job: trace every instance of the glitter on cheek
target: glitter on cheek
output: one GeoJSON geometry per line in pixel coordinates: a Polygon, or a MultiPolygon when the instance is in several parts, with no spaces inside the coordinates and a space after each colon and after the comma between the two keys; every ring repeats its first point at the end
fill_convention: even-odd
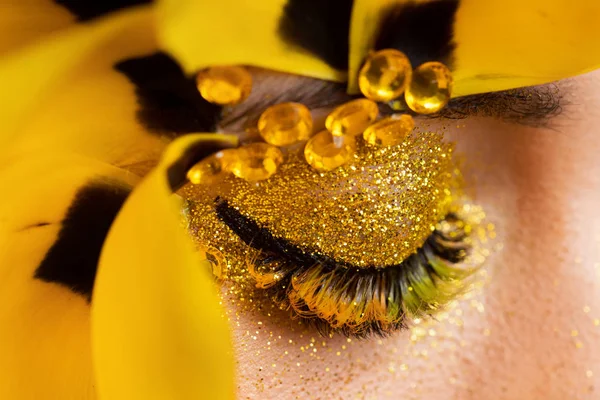
{"type": "MultiPolygon", "coordinates": [[[[357,340],[340,336],[321,338],[300,321],[291,321],[284,315],[279,315],[278,310],[269,307],[261,312],[247,310],[242,304],[231,306],[228,291],[224,292],[224,302],[228,303],[228,317],[232,326],[237,327],[234,340],[237,352],[242,353],[242,359],[252,358],[257,363],[250,372],[247,365],[240,365],[242,373],[239,384],[243,389],[239,394],[240,398],[274,397],[297,398],[315,398],[322,394],[318,390],[335,387],[340,398],[362,398],[395,399],[401,395],[420,395],[424,399],[429,388],[423,375],[441,369],[447,371],[461,361],[461,354],[472,344],[462,333],[474,328],[471,324],[473,318],[480,318],[485,311],[481,290],[490,278],[485,271],[480,271],[474,283],[474,290],[451,304],[448,308],[437,315],[436,320],[416,320],[410,330],[387,338],[369,341],[357,340]],[[362,395],[354,390],[358,386],[362,395]]],[[[444,374],[447,384],[466,390],[468,384],[457,369],[456,373],[444,374]]],[[[489,328],[482,328],[479,336],[486,336],[486,330],[493,335],[489,328]]]]}

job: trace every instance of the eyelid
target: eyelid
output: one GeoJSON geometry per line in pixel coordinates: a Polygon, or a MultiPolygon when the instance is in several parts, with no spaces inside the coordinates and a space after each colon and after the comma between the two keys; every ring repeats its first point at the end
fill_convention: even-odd
{"type": "Polygon", "coordinates": [[[257,288],[267,290],[271,297],[284,308],[292,308],[297,315],[307,319],[325,336],[337,330],[349,336],[365,337],[373,334],[386,335],[395,330],[406,327],[408,315],[419,316],[433,311],[456,295],[458,278],[464,280],[476,270],[454,266],[466,260],[471,247],[466,232],[466,226],[456,213],[449,213],[419,250],[400,264],[383,268],[351,268],[347,265],[332,262],[327,264],[319,261],[319,255],[306,255],[283,240],[279,239],[231,206],[224,200],[218,200],[215,213],[248,245],[259,250],[259,254],[247,262],[248,272],[255,280],[257,288]]]}

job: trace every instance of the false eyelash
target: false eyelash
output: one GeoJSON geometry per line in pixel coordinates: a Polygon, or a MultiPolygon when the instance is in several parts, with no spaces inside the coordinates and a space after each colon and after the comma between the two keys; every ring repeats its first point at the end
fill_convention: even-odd
{"type": "Polygon", "coordinates": [[[466,287],[465,279],[475,271],[460,265],[467,257],[471,248],[470,240],[463,222],[456,214],[450,213],[440,222],[421,248],[415,253],[399,264],[382,268],[359,268],[337,263],[319,254],[308,254],[290,244],[283,239],[274,237],[267,229],[261,227],[219,198],[216,207],[217,215],[247,244],[259,251],[259,255],[247,261],[248,272],[255,279],[257,288],[266,290],[268,294],[281,308],[291,310],[294,316],[302,319],[326,336],[339,331],[347,336],[362,337],[373,335],[385,336],[395,331],[406,328],[410,317],[419,317],[432,314],[453,299],[466,287]]]}

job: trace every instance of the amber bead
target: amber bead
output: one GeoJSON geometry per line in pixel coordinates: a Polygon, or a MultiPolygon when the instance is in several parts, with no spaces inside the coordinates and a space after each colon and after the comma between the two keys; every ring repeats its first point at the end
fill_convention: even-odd
{"type": "Polygon", "coordinates": [[[252,76],[245,68],[236,66],[216,66],[207,69],[199,73],[196,80],[198,89],[202,97],[209,102],[221,105],[234,105],[243,102],[250,94],[252,87],[252,76]]]}
{"type": "Polygon", "coordinates": [[[223,150],[202,160],[189,169],[187,173],[187,177],[190,182],[194,184],[203,184],[210,185],[218,182],[224,178],[228,173],[228,165],[236,159],[236,150],[223,150]]]}
{"type": "Polygon", "coordinates": [[[403,94],[411,78],[412,68],[410,62],[404,53],[394,49],[385,49],[376,52],[370,56],[362,67],[359,72],[358,81],[359,87],[364,96],[374,101],[385,102],[393,100],[403,94]]]}
{"type": "Polygon", "coordinates": [[[401,115],[394,115],[383,119],[368,127],[363,134],[363,137],[366,142],[372,145],[387,146],[392,146],[400,144],[405,139],[407,135],[411,133],[415,125],[413,118],[409,115],[403,114],[401,115]]]}
{"type": "Polygon", "coordinates": [[[283,161],[283,153],[276,147],[266,143],[252,143],[236,150],[236,160],[230,164],[228,168],[235,176],[250,181],[258,181],[267,179],[275,173],[283,161]]]}
{"type": "Polygon", "coordinates": [[[355,136],[363,132],[377,117],[379,112],[377,104],[371,100],[365,99],[358,99],[346,103],[338,107],[331,112],[326,119],[326,128],[335,136],[340,136],[344,135],[355,136]]]}
{"type": "Polygon", "coordinates": [[[428,62],[421,65],[413,71],[412,79],[405,93],[405,99],[409,108],[415,112],[421,114],[428,114],[438,112],[447,104],[451,97],[453,83],[453,79],[450,71],[444,64],[437,62],[428,62]]]}
{"type": "Polygon", "coordinates": [[[325,130],[312,137],[307,143],[304,150],[305,158],[309,165],[319,171],[330,171],[348,162],[353,156],[356,151],[356,142],[355,137],[347,135],[341,136],[333,136],[329,131],[325,130]]]}
{"type": "Polygon", "coordinates": [[[210,247],[205,250],[205,255],[206,259],[209,263],[213,274],[218,280],[225,278],[226,274],[226,270],[227,266],[225,258],[220,250],[214,247],[210,247]]]}
{"type": "Polygon", "coordinates": [[[299,103],[289,102],[272,106],[266,109],[259,118],[258,127],[260,134],[267,143],[278,146],[283,146],[292,144],[296,142],[308,139],[312,133],[313,125],[313,121],[310,111],[307,107],[299,103]]]}

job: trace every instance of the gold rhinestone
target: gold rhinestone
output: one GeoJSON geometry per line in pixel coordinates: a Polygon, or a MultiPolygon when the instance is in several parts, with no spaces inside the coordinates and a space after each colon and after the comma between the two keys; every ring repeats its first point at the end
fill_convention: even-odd
{"type": "Polygon", "coordinates": [[[267,179],[273,175],[283,161],[283,154],[278,148],[272,145],[264,143],[253,143],[237,149],[236,160],[230,164],[228,168],[235,176],[250,181],[258,181],[267,179]]]}
{"type": "Polygon", "coordinates": [[[352,157],[356,150],[356,142],[354,136],[333,136],[329,131],[324,130],[314,136],[308,141],[304,150],[304,156],[309,165],[319,171],[330,171],[348,162],[352,157]]]}
{"type": "Polygon", "coordinates": [[[363,137],[366,142],[372,145],[387,146],[392,146],[400,144],[405,139],[407,135],[411,133],[415,125],[413,118],[409,115],[405,114],[393,115],[377,122],[366,129],[363,134],[363,137]]]}
{"type": "Polygon", "coordinates": [[[313,123],[310,111],[307,107],[299,103],[289,102],[272,106],[266,109],[262,114],[258,122],[258,127],[260,134],[267,143],[278,146],[283,146],[292,144],[298,141],[305,140],[309,138],[312,132],[313,123]]]}
{"type": "Polygon", "coordinates": [[[371,55],[360,70],[358,78],[359,87],[364,96],[375,101],[385,102],[393,100],[398,97],[403,93],[411,79],[412,68],[410,62],[404,53],[393,49],[385,49],[377,52],[371,55]]]}
{"type": "Polygon", "coordinates": [[[326,120],[326,128],[335,136],[340,136],[344,135],[355,136],[361,133],[377,118],[379,111],[376,103],[367,99],[358,99],[346,103],[333,110],[328,116],[326,120]]]}
{"type": "Polygon", "coordinates": [[[209,102],[221,105],[233,105],[238,104],[245,100],[250,94],[252,87],[252,76],[245,68],[236,66],[215,66],[207,69],[199,73],[196,80],[198,89],[202,97],[209,102]]]}
{"type": "Polygon", "coordinates": [[[204,250],[206,259],[209,263],[213,274],[217,279],[221,279],[225,278],[226,266],[226,261],[224,256],[220,250],[214,247],[210,246],[204,250]]]}
{"type": "Polygon", "coordinates": [[[187,173],[187,177],[190,182],[194,184],[199,184],[210,185],[219,182],[228,174],[227,167],[236,157],[236,150],[222,150],[202,160],[189,169],[187,173]]]}
{"type": "Polygon", "coordinates": [[[415,69],[413,73],[412,79],[405,93],[405,100],[410,109],[420,114],[427,114],[434,113],[440,110],[447,104],[451,97],[453,83],[453,79],[450,71],[444,64],[437,62],[427,62],[415,69]]]}

